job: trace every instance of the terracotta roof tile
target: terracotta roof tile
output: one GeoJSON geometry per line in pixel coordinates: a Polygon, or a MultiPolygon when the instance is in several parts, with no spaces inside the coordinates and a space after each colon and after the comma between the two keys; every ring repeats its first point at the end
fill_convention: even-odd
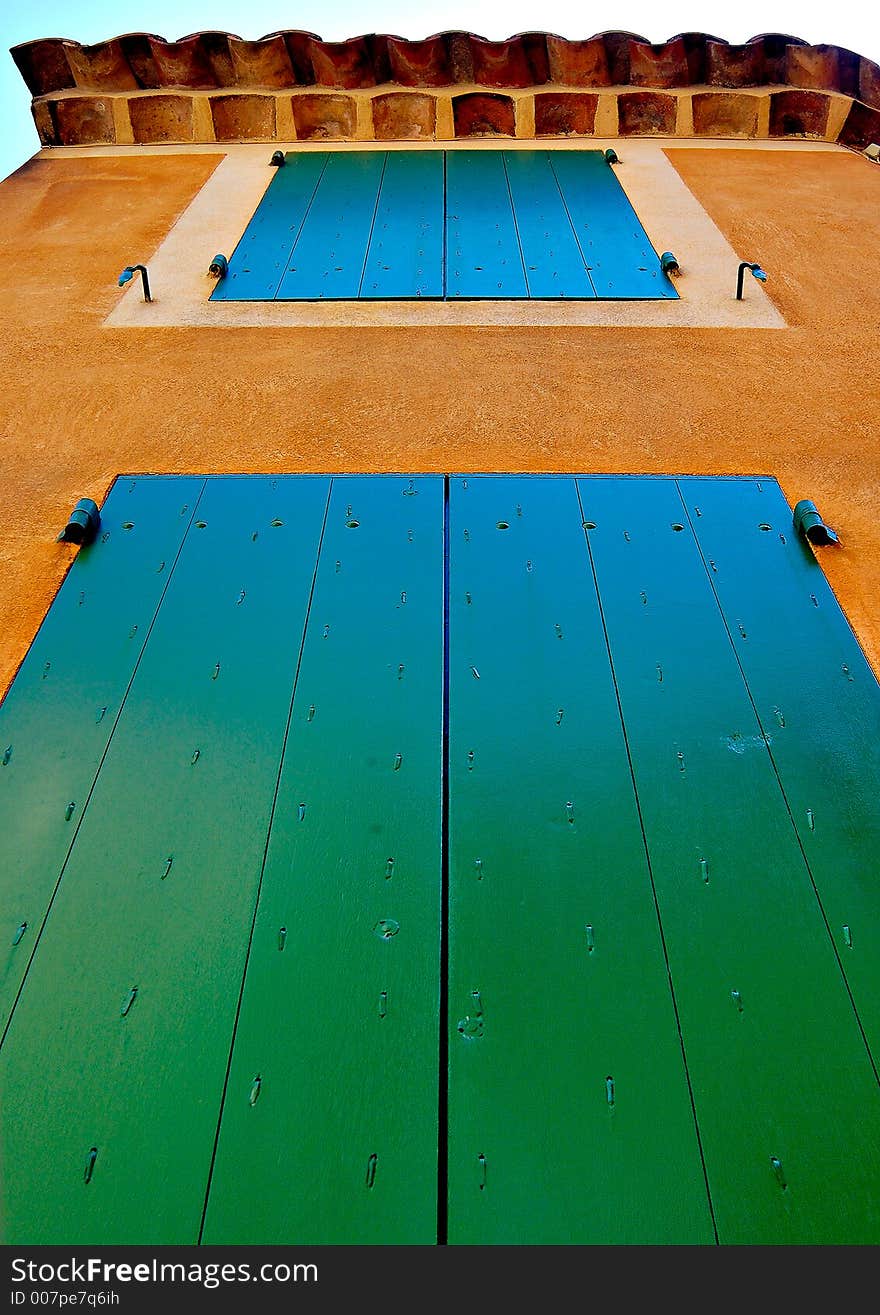
{"type": "Polygon", "coordinates": [[[124,91],[134,88],[191,88],[305,85],[350,89],[395,83],[410,87],[437,87],[461,83],[510,88],[539,87],[553,81],[567,86],[629,85],[663,89],[705,84],[721,86],[785,85],[857,95],[876,95],[876,78],[863,70],[877,67],[852,51],[831,45],[811,45],[796,36],[775,33],[761,34],[738,46],[702,32],[681,33],[656,46],[637,34],[612,30],[576,40],[541,31],[518,34],[500,42],[470,32],[448,31],[417,40],[384,34],[367,34],[329,43],[313,33],[285,29],[252,41],[224,32],[197,32],[175,41],[148,34],[125,34],[88,47],[62,38],[43,38],[15,46],[11,53],[34,98],[75,87],[85,91],[124,91]]]}
{"type": "MultiPolygon", "coordinates": [[[[15,46],[11,53],[34,99],[33,113],[44,144],[112,140],[113,115],[100,97],[131,97],[134,140],[191,140],[193,113],[186,94],[207,93],[213,101],[228,89],[244,99],[219,101],[210,111],[219,139],[254,139],[270,132],[276,108],[265,101],[265,94],[293,91],[293,120],[301,136],[348,136],[370,124],[369,112],[358,119],[353,98],[338,93],[377,91],[372,121],[380,137],[430,135],[437,121],[436,89],[450,88],[456,135],[514,132],[516,96],[532,88],[537,136],[590,133],[598,99],[583,96],[584,89],[614,88],[621,133],[674,131],[676,122],[689,123],[688,113],[676,114],[675,92],[694,89],[694,132],[700,134],[747,133],[755,119],[754,106],[726,94],[739,89],[772,89],[771,133],[787,135],[786,124],[816,136],[829,121],[828,98],[841,94],[854,102],[840,140],[854,145],[872,126],[880,109],[880,66],[850,50],[832,45],[812,45],[793,35],[764,32],[737,46],[707,33],[686,31],[655,45],[636,33],[614,30],[576,39],[534,30],[498,42],[468,31],[446,31],[415,39],[373,32],[330,43],[314,33],[289,28],[250,41],[225,31],[196,32],[172,41],[155,34],[129,32],[89,46],[65,38],[42,38],[15,46]],[[134,107],[137,98],[153,92],[156,105],[134,107]]],[[[519,126],[531,134],[531,108],[519,126]]]]}

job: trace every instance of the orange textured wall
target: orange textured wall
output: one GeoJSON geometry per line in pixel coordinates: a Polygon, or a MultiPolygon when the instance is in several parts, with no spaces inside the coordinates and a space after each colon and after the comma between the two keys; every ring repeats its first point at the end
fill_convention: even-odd
{"type": "MultiPolygon", "coordinates": [[[[779,479],[790,502],[809,495],[843,537],[843,549],[822,551],[822,563],[876,670],[880,670],[880,463],[877,328],[880,318],[880,169],[853,154],[675,148],[669,159],[736,249],[771,272],[767,289],[790,326],[787,330],[561,329],[108,329],[102,322],[121,295],[115,280],[124,264],[147,259],[217,164],[218,156],[56,158],[31,161],[0,187],[0,457],[5,510],[0,522],[0,691],[12,677],[76,550],[54,541],[76,499],[88,495],[100,503],[117,472],[530,470],[771,474],[779,479]]],[[[699,252],[677,252],[685,268],[699,252]]]]}

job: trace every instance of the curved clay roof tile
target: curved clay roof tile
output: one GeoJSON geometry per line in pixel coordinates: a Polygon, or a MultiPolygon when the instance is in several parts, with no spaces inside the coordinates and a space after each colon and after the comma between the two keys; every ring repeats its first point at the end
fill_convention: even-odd
{"type": "Polygon", "coordinates": [[[158,38],[149,38],[149,45],[162,85],[203,89],[217,86],[217,79],[212,68],[201,33],[178,42],[167,42],[158,38]]]}
{"type": "Polygon", "coordinates": [[[287,47],[282,36],[277,34],[257,41],[246,41],[233,37],[229,38],[229,51],[236,84],[245,87],[261,87],[284,88],[296,85],[296,78],[287,47]]]}
{"type": "Polygon", "coordinates": [[[682,38],[677,38],[660,46],[631,40],[629,47],[630,69],[630,82],[632,86],[670,88],[688,85],[690,80],[685,44],[682,38]]]}
{"type": "Polygon", "coordinates": [[[491,87],[525,87],[534,84],[521,38],[516,37],[500,42],[494,42],[471,36],[470,42],[474,82],[491,87]]]}
{"type": "Polygon", "coordinates": [[[356,37],[340,42],[330,42],[311,40],[308,45],[316,84],[336,88],[353,89],[377,85],[366,37],[356,37]]]}
{"type": "MultiPolygon", "coordinates": [[[[491,100],[491,92],[531,88],[540,96],[561,96],[591,88],[618,87],[621,132],[659,131],[671,122],[670,90],[693,87],[718,88],[717,94],[751,88],[848,97],[856,103],[847,118],[846,140],[859,141],[880,109],[880,65],[840,46],[810,44],[790,34],[767,32],[736,45],[702,32],[684,32],[656,45],[636,33],[612,30],[577,39],[543,31],[528,31],[495,42],[470,31],[449,30],[415,40],[385,33],[370,33],[331,43],[303,30],[283,29],[251,41],[223,31],[199,31],[172,42],[154,33],[126,33],[89,46],[66,38],[43,38],[13,46],[11,54],[34,99],[33,113],[43,142],[98,140],[110,130],[96,105],[106,95],[168,94],[151,107],[138,107],[135,140],[179,140],[189,140],[192,103],[183,104],[188,92],[233,90],[237,95],[313,87],[323,93],[396,86],[413,91],[460,85],[463,94],[482,94],[484,102],[459,104],[458,118],[468,131],[507,131],[512,97],[491,100]],[[79,103],[58,109],[65,98],[79,103]]],[[[345,135],[353,113],[351,98],[341,97],[323,113],[317,99],[297,108],[311,135],[345,135]]],[[[544,134],[559,123],[561,132],[580,130],[594,112],[593,102],[543,100],[539,110],[544,134]]],[[[754,106],[729,98],[713,106],[701,99],[698,118],[716,136],[732,124],[741,135],[754,106]]],[[[245,115],[248,106],[219,105],[224,137],[235,132],[240,117],[242,137],[250,137],[271,118],[270,108],[259,99],[253,101],[253,124],[245,115]]],[[[806,133],[815,132],[825,108],[791,97],[774,103],[776,124],[803,123],[806,133]]],[[[415,134],[428,132],[430,116],[425,106],[391,100],[383,108],[388,133],[400,122],[415,134]]]]}
{"type": "Polygon", "coordinates": [[[83,89],[113,91],[138,89],[138,83],[127,59],[120,38],[89,46],[70,45],[67,49],[67,58],[77,86],[83,89]]]}
{"type": "Polygon", "coordinates": [[[594,37],[584,41],[575,41],[560,37],[547,35],[547,48],[551,81],[574,87],[597,87],[611,85],[611,79],[605,43],[601,37],[594,37]]]}
{"type": "Polygon", "coordinates": [[[442,37],[436,36],[420,41],[412,41],[395,37],[388,37],[388,50],[392,80],[402,86],[415,87],[439,87],[448,85],[453,81],[445,44],[442,37]]]}

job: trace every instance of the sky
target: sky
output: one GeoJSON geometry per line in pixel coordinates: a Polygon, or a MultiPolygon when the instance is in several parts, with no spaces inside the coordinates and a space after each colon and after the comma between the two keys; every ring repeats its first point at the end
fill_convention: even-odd
{"type": "Polygon", "coordinates": [[[840,45],[880,62],[880,5],[862,0],[841,0],[835,5],[802,0],[744,0],[734,4],[708,0],[669,0],[660,6],[653,0],[599,0],[587,5],[564,0],[491,0],[469,5],[455,0],[426,0],[417,6],[410,0],[306,0],[296,4],[264,0],[34,0],[29,5],[0,0],[0,179],[6,176],[40,149],[30,111],[30,96],[8,51],[14,44],[46,37],[67,37],[89,45],[126,32],[148,32],[173,40],[200,30],[226,30],[250,41],[285,27],[310,31],[330,41],[371,32],[384,32],[415,40],[445,30],[468,30],[490,39],[502,39],[523,31],[546,30],[568,38],[585,38],[606,30],[628,30],[657,44],[682,31],[703,31],[736,44],[765,32],[787,33],[810,42],[840,45]]]}

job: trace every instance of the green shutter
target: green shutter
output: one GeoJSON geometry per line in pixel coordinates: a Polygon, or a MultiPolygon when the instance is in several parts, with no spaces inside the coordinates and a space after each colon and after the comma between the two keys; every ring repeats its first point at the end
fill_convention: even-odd
{"type": "MultiPolygon", "coordinates": [[[[4,1240],[20,1243],[195,1243],[198,1237],[235,1015],[327,493],[327,479],[209,480],[116,728],[0,1055],[4,1240]],[[96,1149],[90,1183],[83,1176],[96,1149]]],[[[174,511],[189,494],[169,480],[163,487],[174,511]]],[[[135,523],[144,540],[151,526],[135,523]]]]}
{"type": "Polygon", "coordinates": [[[201,478],[119,479],[103,505],[98,542],[81,549],[0,708],[0,907],[5,911],[0,952],[0,1035],[1,1039],[50,905],[69,856],[105,754],[205,482],[201,478]]]}
{"type": "Polygon", "coordinates": [[[450,537],[449,1241],[453,1243],[711,1243],[711,1218],[657,912],[579,509],[575,479],[469,477],[452,483],[450,537]]]}
{"type": "Polygon", "coordinates": [[[224,1108],[204,1235],[205,1243],[431,1243],[436,1240],[438,1044],[441,856],[443,550],[443,480],[437,476],[410,480],[365,477],[334,480],[266,863],[224,1108]],[[248,1208],[242,1209],[242,1182],[248,1183],[248,1208]]]}
{"type": "Polygon", "coordinates": [[[0,903],[6,911],[0,1075],[0,1211],[5,1244],[373,1243],[532,1244],[876,1244],[880,1239],[880,1093],[877,1085],[879,685],[773,479],[396,475],[118,479],[106,502],[98,541],[80,551],[0,710],[0,903]]]}
{"type": "MultiPolygon", "coordinates": [[[[580,479],[579,485],[600,594],[679,1013],[720,1242],[725,1243],[865,1243],[878,1238],[877,1191],[880,1180],[880,1093],[867,1049],[738,657],[749,641],[746,616],[725,625],[711,584],[712,568],[700,552],[675,480],[580,479]]],[[[752,576],[749,592],[784,591],[783,572],[752,576]]],[[[717,487],[735,503],[743,484],[732,481],[717,487]]],[[[829,699],[844,684],[827,683],[829,699]]],[[[787,670],[785,680],[796,684],[797,670],[787,670]]],[[[789,540],[788,554],[802,550],[789,540]]]]}

